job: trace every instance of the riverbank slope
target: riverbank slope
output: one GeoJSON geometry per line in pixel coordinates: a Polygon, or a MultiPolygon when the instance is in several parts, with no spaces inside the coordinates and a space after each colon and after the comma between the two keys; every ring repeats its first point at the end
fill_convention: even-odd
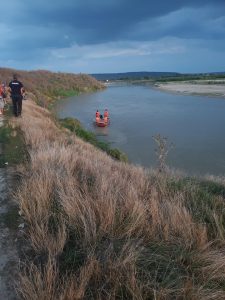
{"type": "Polygon", "coordinates": [[[20,282],[20,294],[22,299],[118,299],[225,299],[225,257],[224,253],[225,227],[225,191],[224,178],[220,182],[178,177],[168,174],[163,174],[113,160],[103,152],[84,142],[75,135],[60,127],[54,120],[48,110],[39,107],[33,102],[29,100],[24,103],[23,118],[11,120],[14,125],[22,130],[29,155],[25,169],[21,171],[21,181],[16,197],[20,207],[31,246],[31,254],[27,263],[21,273],[20,282]]]}
{"type": "MultiPolygon", "coordinates": [[[[15,287],[17,287],[19,264],[22,255],[24,257],[24,248],[26,243],[23,237],[23,221],[20,222],[20,216],[18,206],[12,199],[15,193],[20,175],[19,169],[25,157],[24,148],[24,142],[19,128],[15,128],[14,120],[11,113],[11,109],[8,104],[5,108],[4,116],[0,117],[0,189],[1,193],[0,198],[0,226],[1,230],[0,241],[0,298],[11,300],[18,299],[15,287]]],[[[27,96],[44,107],[48,107],[58,99],[62,97],[78,94],[82,92],[89,92],[104,88],[104,85],[100,83],[90,76],[83,74],[77,74],[56,73],[45,71],[21,71],[10,69],[0,68],[0,83],[5,83],[6,87],[14,74],[18,74],[19,78],[23,83],[26,89],[27,96]]],[[[9,104],[11,102],[8,98],[9,104]]],[[[32,296],[30,299],[34,299],[32,296]]]]}
{"type": "Polygon", "coordinates": [[[56,100],[63,97],[67,97],[79,94],[79,93],[88,92],[104,89],[105,87],[103,83],[101,83],[94,78],[88,75],[84,74],[74,74],[58,72],[59,73],[44,70],[30,71],[26,71],[16,70],[12,69],[0,68],[0,83],[5,82],[6,86],[12,79],[12,74],[17,74],[20,81],[22,81],[27,92],[29,97],[34,100],[42,106],[47,107],[56,100]]]}

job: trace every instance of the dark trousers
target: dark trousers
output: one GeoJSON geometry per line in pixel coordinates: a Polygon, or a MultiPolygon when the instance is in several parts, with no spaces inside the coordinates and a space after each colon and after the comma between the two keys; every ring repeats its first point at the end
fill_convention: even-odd
{"type": "Polygon", "coordinates": [[[22,109],[22,99],[23,99],[22,95],[13,95],[11,96],[12,98],[13,108],[13,112],[16,117],[20,115],[21,115],[22,109]]]}

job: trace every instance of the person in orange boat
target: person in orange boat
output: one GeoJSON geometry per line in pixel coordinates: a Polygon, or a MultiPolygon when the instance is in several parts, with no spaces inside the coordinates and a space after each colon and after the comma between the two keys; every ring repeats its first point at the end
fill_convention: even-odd
{"type": "Polygon", "coordinates": [[[107,109],[105,109],[104,112],[104,118],[107,117],[108,118],[109,117],[109,113],[107,109]]]}
{"type": "Polygon", "coordinates": [[[99,119],[100,115],[100,113],[97,109],[96,114],[96,119],[98,117],[99,119]]]}
{"type": "Polygon", "coordinates": [[[108,117],[106,116],[104,116],[104,123],[107,124],[108,122],[108,117]]]}
{"type": "Polygon", "coordinates": [[[100,121],[100,117],[98,116],[96,116],[96,123],[99,123],[100,121]]]}

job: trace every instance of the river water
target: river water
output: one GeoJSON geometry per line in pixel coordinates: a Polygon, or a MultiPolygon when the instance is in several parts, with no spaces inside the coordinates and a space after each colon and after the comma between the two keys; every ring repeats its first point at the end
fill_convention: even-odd
{"type": "Polygon", "coordinates": [[[225,175],[225,100],[218,98],[180,95],[163,92],[144,85],[115,84],[102,91],[68,98],[57,103],[56,109],[59,117],[73,117],[79,119],[85,128],[96,133],[101,140],[109,142],[112,147],[117,147],[126,153],[131,162],[142,165],[146,167],[155,167],[157,160],[155,152],[156,145],[152,137],[158,134],[168,139],[168,144],[172,143],[173,147],[168,154],[167,162],[170,167],[182,170],[192,175],[208,174],[221,175],[225,175]],[[93,125],[93,121],[96,109],[100,110],[103,114],[105,108],[109,109],[111,122],[109,127],[105,128],[98,128],[93,125]]]}

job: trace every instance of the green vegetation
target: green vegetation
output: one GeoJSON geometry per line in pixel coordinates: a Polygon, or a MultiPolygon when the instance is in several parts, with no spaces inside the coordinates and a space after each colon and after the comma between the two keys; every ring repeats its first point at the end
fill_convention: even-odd
{"type": "Polygon", "coordinates": [[[109,144],[105,142],[99,141],[94,133],[86,130],[82,127],[80,122],[76,119],[72,118],[65,118],[60,120],[60,124],[64,127],[75,133],[78,137],[82,138],[85,141],[90,143],[108,154],[113,158],[117,160],[127,162],[128,160],[126,154],[115,148],[111,148],[109,144]]]}
{"type": "Polygon", "coordinates": [[[19,219],[20,217],[18,213],[18,207],[14,205],[10,207],[10,210],[3,214],[1,214],[1,219],[5,225],[6,226],[11,229],[13,230],[17,230],[18,229],[19,221],[20,221],[19,219]]]}
{"type": "Polygon", "coordinates": [[[57,89],[53,91],[53,95],[51,96],[58,97],[64,97],[62,98],[74,96],[79,94],[79,91],[75,89],[73,90],[74,89],[69,90],[61,89],[57,89]]]}
{"type": "Polygon", "coordinates": [[[225,79],[225,73],[194,73],[184,74],[173,72],[129,72],[128,73],[124,73],[102,74],[97,74],[96,78],[105,82],[106,81],[107,83],[107,80],[112,81],[124,82],[135,83],[142,83],[150,82],[154,83],[158,81],[161,82],[173,81],[198,80],[210,80],[225,79]]]}
{"type": "Polygon", "coordinates": [[[50,102],[51,103],[61,97],[67,97],[71,96],[76,95],[83,92],[89,92],[99,90],[104,88],[105,86],[94,78],[88,75],[84,74],[78,74],[62,73],[60,72],[56,73],[42,70],[36,71],[18,71],[11,69],[0,68],[0,82],[5,82],[8,84],[12,78],[12,74],[17,73],[19,78],[23,83],[25,88],[28,93],[30,98],[34,100],[40,105],[44,107],[48,107],[50,102]]]}
{"type": "Polygon", "coordinates": [[[47,103],[48,104],[43,104],[43,102],[40,97],[38,98],[37,103],[38,105],[43,106],[44,106],[50,110],[53,106],[55,102],[56,99],[66,98],[69,97],[76,96],[80,94],[79,90],[76,89],[66,90],[62,88],[61,89],[55,88],[57,89],[54,89],[47,91],[46,95],[49,97],[47,103]]]}
{"type": "MultiPolygon", "coordinates": [[[[151,243],[139,245],[141,249],[136,258],[135,275],[138,285],[148,280],[149,286],[143,287],[142,294],[147,296],[141,299],[154,299],[154,289],[159,289],[164,290],[168,294],[166,299],[176,299],[176,291],[181,290],[186,279],[192,274],[192,280],[197,284],[204,284],[204,280],[199,276],[199,272],[202,266],[194,250],[187,251],[184,244],[180,244],[157,240],[152,239],[151,243]]],[[[111,264],[116,264],[116,260],[123,252],[127,242],[126,239],[118,239],[105,236],[98,240],[96,245],[90,245],[85,248],[82,242],[82,240],[71,234],[70,238],[59,258],[60,274],[62,277],[69,274],[71,275],[79,271],[85,264],[91,251],[93,256],[99,263],[98,268],[105,271],[101,274],[98,274],[98,281],[93,277],[90,279],[89,284],[85,292],[85,299],[97,299],[98,291],[97,287],[100,282],[106,282],[105,287],[105,291],[102,291],[102,296],[107,299],[107,294],[113,284],[117,285],[114,281],[119,281],[110,273],[112,266],[107,262],[107,255],[112,255],[111,260],[111,264]],[[111,275],[107,278],[106,273],[111,275]],[[114,250],[109,251],[110,248],[114,250]]],[[[127,275],[123,274],[123,266],[117,266],[122,274],[119,282],[115,292],[116,296],[115,299],[132,299],[132,292],[125,279],[127,275]]],[[[134,250],[137,245],[137,240],[131,238],[130,245],[134,250]]],[[[208,284],[208,288],[216,287],[216,280],[211,280],[208,284]]]]}
{"type": "Polygon", "coordinates": [[[207,180],[202,180],[195,178],[186,177],[178,180],[169,179],[167,183],[168,190],[172,197],[174,197],[181,192],[183,196],[183,201],[185,205],[189,210],[195,221],[206,225],[208,229],[208,233],[211,239],[215,239],[220,238],[225,241],[225,208],[224,204],[225,192],[225,186],[219,183],[207,180]]]}
{"type": "MultiPolygon", "coordinates": [[[[159,82],[178,81],[183,81],[200,80],[212,80],[221,79],[225,79],[225,75],[223,74],[185,74],[181,74],[181,75],[165,77],[158,78],[153,81],[159,82]]],[[[209,85],[211,83],[210,81],[209,85]]],[[[217,81],[216,83],[218,83],[217,81]]]]}
{"type": "Polygon", "coordinates": [[[23,162],[26,158],[27,154],[24,143],[23,137],[21,131],[18,129],[13,129],[10,125],[6,124],[5,126],[0,127],[0,142],[2,150],[2,152],[0,156],[0,167],[15,165],[23,162]]]}
{"type": "Polygon", "coordinates": [[[135,76],[130,77],[122,76],[112,80],[115,81],[121,82],[138,83],[146,83],[144,82],[154,83],[161,82],[161,83],[165,82],[194,81],[202,80],[206,81],[208,80],[207,84],[224,84],[224,81],[219,82],[217,81],[213,82],[213,80],[224,79],[225,79],[225,74],[204,74],[206,73],[200,74],[183,74],[175,73],[177,74],[163,75],[158,74],[156,75],[144,75],[138,74],[135,78],[135,76]]]}

